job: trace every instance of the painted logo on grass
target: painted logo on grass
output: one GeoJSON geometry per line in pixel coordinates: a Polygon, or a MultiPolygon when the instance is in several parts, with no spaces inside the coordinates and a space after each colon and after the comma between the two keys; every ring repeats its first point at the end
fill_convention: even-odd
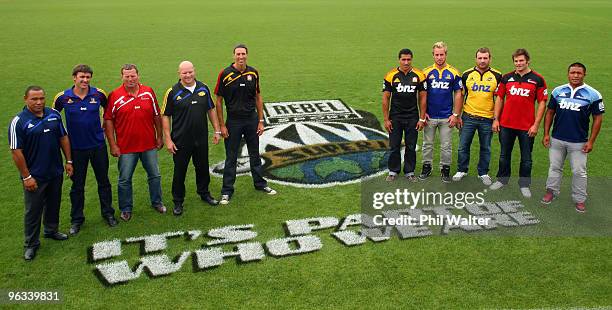
{"type": "Polygon", "coordinates": [[[233,225],[204,230],[182,230],[127,238],[123,240],[117,239],[96,242],[88,250],[88,261],[95,266],[93,271],[102,284],[110,286],[130,282],[140,278],[144,272],[151,278],[167,276],[188,268],[190,259],[193,272],[205,272],[233,260],[242,263],[250,263],[264,260],[268,257],[280,258],[317,252],[323,248],[324,242],[317,232],[326,231],[341,244],[348,247],[359,246],[388,241],[396,236],[400,240],[408,240],[438,235],[445,236],[455,233],[514,229],[539,224],[540,220],[527,211],[519,201],[501,201],[478,205],[469,205],[462,209],[445,206],[438,206],[429,208],[392,210],[386,214],[387,218],[396,218],[401,219],[400,214],[418,218],[429,215],[433,220],[411,224],[378,224],[377,219],[365,214],[350,214],[344,217],[321,216],[284,221],[284,236],[264,242],[258,239],[259,235],[254,224],[233,225]],[[140,259],[134,264],[130,264],[123,249],[137,245],[140,249],[140,259]],[[168,249],[168,242],[172,239],[184,246],[178,253],[168,249]],[[471,222],[460,219],[469,217],[477,220],[471,222]]]}
{"type": "MultiPolygon", "coordinates": [[[[264,176],[272,182],[300,187],[325,187],[358,182],[363,179],[380,175],[386,170],[388,157],[388,137],[373,114],[366,111],[355,110],[340,100],[321,100],[266,103],[264,108],[265,130],[259,141],[259,150],[263,163],[264,176]]],[[[249,159],[246,145],[242,143],[238,162],[237,175],[244,175],[250,172],[249,159]]],[[[221,177],[223,173],[224,162],[220,162],[212,167],[212,174],[221,177]]]]}

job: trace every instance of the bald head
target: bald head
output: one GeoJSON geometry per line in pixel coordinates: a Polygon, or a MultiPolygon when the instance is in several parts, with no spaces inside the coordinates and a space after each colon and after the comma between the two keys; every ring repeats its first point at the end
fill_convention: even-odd
{"type": "Polygon", "coordinates": [[[179,64],[178,71],[180,72],[182,70],[191,68],[192,70],[194,66],[193,65],[190,61],[183,61],[179,64]]]}
{"type": "Polygon", "coordinates": [[[195,83],[195,70],[193,64],[189,61],[183,61],[179,64],[178,71],[179,77],[182,85],[185,86],[193,86],[195,83]]]}

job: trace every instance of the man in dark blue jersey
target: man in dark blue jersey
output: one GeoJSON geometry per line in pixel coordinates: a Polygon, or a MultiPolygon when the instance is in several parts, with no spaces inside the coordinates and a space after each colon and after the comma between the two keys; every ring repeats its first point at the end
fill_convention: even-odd
{"type": "Polygon", "coordinates": [[[82,63],[73,68],[72,73],[74,84],[73,86],[57,94],[54,100],[53,108],[60,112],[64,110],[67,128],[69,133],[74,164],[74,172],[70,194],[71,204],[71,223],[70,234],[74,235],[78,233],[85,220],[84,211],[84,190],[89,161],[94,172],[98,186],[98,195],[100,203],[101,215],[111,227],[116,226],[117,222],[114,216],[115,211],[112,207],[112,192],[108,174],[109,165],[108,154],[100,119],[101,108],[105,108],[107,104],[107,95],[102,89],[90,86],[90,81],[93,75],[93,69],[89,66],[82,63]]]}
{"type": "Polygon", "coordinates": [[[45,106],[45,92],[40,86],[29,86],[25,92],[24,99],[26,106],[19,114],[12,119],[9,127],[8,138],[13,160],[21,176],[24,188],[24,200],[25,204],[24,225],[25,245],[24,260],[33,260],[40,243],[39,239],[41,220],[44,212],[44,237],[56,240],[67,240],[68,236],[58,231],[59,223],[59,214],[64,167],[62,165],[61,149],[66,159],[65,171],[68,176],[72,176],[73,171],[70,147],[70,143],[60,115],[57,111],[45,106]]]}
{"type": "Polygon", "coordinates": [[[547,191],[541,201],[545,204],[550,204],[560,192],[564,161],[568,156],[572,172],[572,198],[575,203],[575,207],[578,212],[585,212],[585,203],[587,196],[587,154],[591,152],[596,139],[600,130],[603,118],[604,106],[601,94],[592,87],[583,82],[586,75],[586,68],[582,63],[576,62],[568,67],[568,83],[555,88],[551,94],[545,119],[543,145],[549,149],[550,166],[546,186],[547,191]],[[594,122],[589,136],[590,115],[594,122]],[[552,138],[549,133],[554,119],[552,138]]]}

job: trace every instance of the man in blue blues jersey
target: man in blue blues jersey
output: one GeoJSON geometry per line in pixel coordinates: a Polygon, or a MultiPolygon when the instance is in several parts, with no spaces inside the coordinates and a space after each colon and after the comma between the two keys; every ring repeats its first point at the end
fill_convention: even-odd
{"type": "Polygon", "coordinates": [[[58,231],[59,223],[59,215],[63,178],[63,171],[61,150],[64,154],[66,160],[65,171],[68,176],[72,176],[73,172],[70,143],[60,115],[57,111],[45,106],[45,92],[40,86],[30,86],[25,90],[24,99],[26,105],[20,113],[12,119],[9,127],[8,138],[13,160],[20,174],[24,189],[24,201],[25,205],[24,222],[24,230],[25,244],[24,259],[28,261],[33,259],[40,244],[39,237],[40,233],[41,217],[44,228],[44,237],[56,240],[67,240],[68,236],[58,231]]]}
{"type": "Polygon", "coordinates": [[[65,111],[66,125],[69,133],[74,164],[74,172],[70,194],[71,204],[71,223],[70,234],[74,235],[78,233],[85,220],[84,211],[84,191],[88,166],[91,162],[98,186],[98,195],[100,204],[101,214],[110,227],[117,225],[112,206],[112,192],[108,174],[109,165],[108,154],[100,119],[101,108],[105,108],[107,104],[107,95],[102,89],[90,86],[90,81],[94,73],[90,66],[81,63],[73,68],[72,73],[74,84],[73,86],[57,94],[53,103],[53,108],[60,112],[65,111]]]}
{"type": "Polygon", "coordinates": [[[450,182],[450,168],[452,157],[452,128],[456,126],[460,128],[462,122],[458,114],[461,110],[462,102],[463,98],[462,93],[462,81],[460,72],[446,62],[447,52],[447,45],[443,42],[436,42],[433,46],[433,52],[434,64],[424,69],[424,73],[426,81],[427,98],[426,119],[426,125],[424,129],[422,157],[423,166],[419,179],[427,179],[432,174],[433,147],[436,131],[439,131],[441,148],[440,153],[440,161],[441,177],[443,182],[450,182]]]}
{"type": "Polygon", "coordinates": [[[586,74],[586,68],[582,63],[576,62],[568,66],[568,83],[555,88],[551,94],[545,119],[544,136],[542,142],[545,147],[549,148],[550,167],[546,184],[546,193],[541,201],[545,204],[550,204],[560,192],[564,161],[568,156],[572,172],[572,198],[575,203],[575,207],[578,212],[585,212],[585,203],[587,196],[587,154],[592,151],[596,139],[600,130],[603,118],[604,106],[601,94],[583,81],[586,74]],[[591,115],[593,119],[593,124],[589,136],[589,124],[591,115]],[[554,119],[552,134],[552,138],[549,132],[554,119]]]}

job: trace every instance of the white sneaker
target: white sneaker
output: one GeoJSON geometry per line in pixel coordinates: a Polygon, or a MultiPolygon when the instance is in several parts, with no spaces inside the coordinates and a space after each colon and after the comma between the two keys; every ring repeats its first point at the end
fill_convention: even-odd
{"type": "Polygon", "coordinates": [[[506,185],[500,182],[501,181],[497,181],[495,182],[491,185],[490,185],[489,189],[493,190],[497,190],[505,186],[506,185]]]}
{"type": "Polygon", "coordinates": [[[458,182],[456,181],[461,181],[466,175],[467,177],[467,172],[462,172],[458,171],[452,178],[453,181],[458,182]]]}
{"type": "Polygon", "coordinates": [[[529,187],[522,187],[521,186],[520,191],[523,196],[523,197],[527,198],[531,198],[532,195],[529,187]]]}
{"type": "Polygon", "coordinates": [[[218,204],[225,205],[229,204],[230,200],[230,196],[228,195],[222,195],[220,200],[218,204]]]}
{"type": "Polygon", "coordinates": [[[264,192],[268,194],[269,195],[275,195],[278,193],[275,190],[267,186],[261,189],[259,189],[259,190],[264,192]]]}
{"type": "Polygon", "coordinates": [[[484,175],[480,175],[479,178],[485,186],[490,186],[492,184],[492,180],[490,176],[486,174],[484,175]]]}

